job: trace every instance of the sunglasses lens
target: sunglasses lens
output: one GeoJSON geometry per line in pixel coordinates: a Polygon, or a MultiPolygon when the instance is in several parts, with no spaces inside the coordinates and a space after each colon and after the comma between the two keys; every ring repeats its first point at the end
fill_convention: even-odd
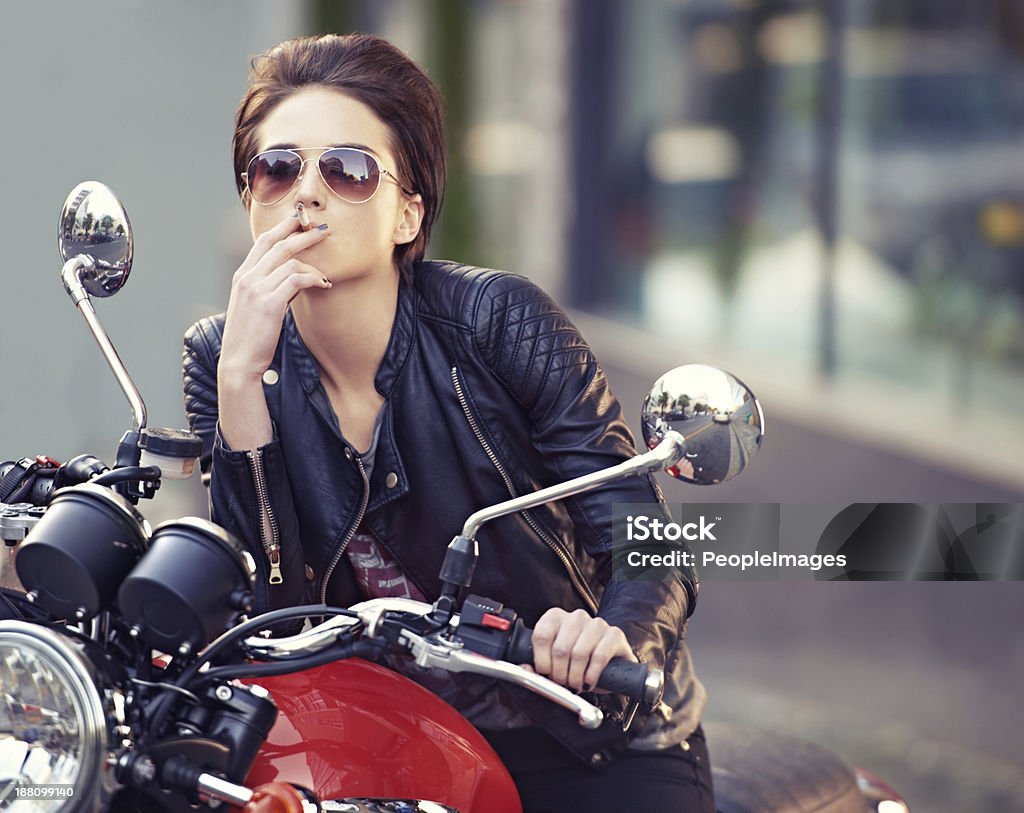
{"type": "Polygon", "coordinates": [[[380,182],[379,167],[372,156],[357,150],[344,148],[326,150],[319,159],[319,166],[322,177],[329,187],[342,199],[355,203],[365,202],[373,196],[380,182]]]}
{"type": "Polygon", "coordinates": [[[258,155],[249,163],[247,181],[250,193],[255,201],[262,204],[272,204],[284,197],[291,188],[299,174],[302,162],[297,153],[284,150],[272,150],[258,155]]]}

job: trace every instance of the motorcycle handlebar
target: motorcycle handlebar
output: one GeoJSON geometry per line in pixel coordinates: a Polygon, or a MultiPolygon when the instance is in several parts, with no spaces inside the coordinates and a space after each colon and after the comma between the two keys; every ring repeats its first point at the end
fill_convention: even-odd
{"type": "MultiPolygon", "coordinates": [[[[597,684],[599,688],[653,705],[661,702],[664,686],[664,677],[661,670],[650,669],[648,665],[616,657],[606,667],[597,684]]],[[[275,658],[316,651],[334,640],[340,629],[353,623],[352,618],[334,618],[297,635],[286,638],[270,638],[254,637],[246,640],[247,649],[264,657],[275,658]]],[[[429,613],[432,605],[407,599],[387,598],[366,600],[349,608],[366,624],[368,635],[375,635],[383,615],[389,612],[401,612],[423,617],[429,613]]],[[[532,630],[524,626],[520,619],[516,619],[502,636],[504,640],[492,651],[480,650],[485,656],[516,665],[533,664],[532,630]]],[[[460,642],[470,651],[477,650],[474,640],[460,635],[460,642]]],[[[434,665],[445,667],[443,660],[434,665]]],[[[459,630],[464,629],[460,621],[459,630]]]]}
{"type": "MultiPolygon", "coordinates": [[[[621,658],[615,658],[606,666],[597,683],[597,687],[613,693],[624,695],[634,700],[639,700],[653,706],[661,701],[664,689],[664,676],[662,670],[652,669],[645,663],[640,663],[621,658]]],[[[512,629],[504,658],[511,663],[520,664],[534,664],[534,654],[532,636],[532,630],[520,624],[515,624],[512,629]]]]}
{"type": "Polygon", "coordinates": [[[35,506],[45,506],[54,492],[63,487],[87,482],[99,475],[109,471],[109,467],[92,455],[83,454],[69,460],[62,465],[48,456],[25,457],[17,461],[7,461],[0,463],[0,503],[14,503],[25,502],[35,506]]]}

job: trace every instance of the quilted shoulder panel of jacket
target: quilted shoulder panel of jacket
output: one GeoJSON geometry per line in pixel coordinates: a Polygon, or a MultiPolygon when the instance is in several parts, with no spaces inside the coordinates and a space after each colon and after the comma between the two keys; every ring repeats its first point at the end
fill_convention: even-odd
{"type": "Polygon", "coordinates": [[[225,317],[223,313],[200,320],[191,326],[185,335],[182,367],[184,399],[190,430],[203,438],[204,446],[201,461],[204,474],[208,471],[214,436],[213,430],[217,420],[217,386],[216,371],[220,353],[225,317]]]}
{"type": "Polygon", "coordinates": [[[565,372],[573,371],[588,376],[595,370],[595,360],[589,347],[566,315],[543,290],[525,277],[514,273],[444,262],[426,262],[418,265],[416,272],[424,315],[446,321],[469,334],[479,354],[506,384],[510,392],[525,409],[532,411],[540,405],[558,403],[565,372]]]}

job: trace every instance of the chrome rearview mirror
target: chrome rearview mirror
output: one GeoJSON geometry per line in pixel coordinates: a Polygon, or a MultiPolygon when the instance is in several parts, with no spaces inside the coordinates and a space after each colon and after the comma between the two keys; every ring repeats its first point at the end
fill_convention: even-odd
{"type": "Polygon", "coordinates": [[[752,392],[737,378],[717,368],[694,364],[676,368],[660,377],[644,400],[642,416],[644,437],[648,450],[614,465],[478,510],[467,519],[460,534],[449,545],[440,574],[442,592],[431,615],[434,620],[447,623],[455,606],[459,592],[471,584],[478,556],[476,535],[483,524],[494,519],[592,490],[606,484],[632,476],[645,475],[664,469],[677,478],[699,484],[711,484],[730,479],[744,469],[760,446],[764,425],[763,411],[752,392]]]}
{"type": "Polygon", "coordinates": [[[131,269],[133,254],[133,240],[131,226],[123,206],[117,196],[105,185],[96,181],[86,181],[77,185],[66,198],[58,226],[58,245],[64,263],[61,274],[64,287],[86,322],[131,406],[133,418],[132,430],[136,433],[145,428],[147,421],[146,406],[96,314],[89,296],[107,297],[117,292],[126,282],[131,269]]]}
{"type": "Polygon", "coordinates": [[[675,477],[687,482],[704,485],[722,482],[733,478],[743,470],[760,447],[764,432],[764,416],[760,404],[747,386],[730,373],[703,364],[691,364],[675,368],[658,379],[644,400],[641,419],[643,436],[648,448],[654,449],[671,429],[678,432],[685,440],[685,453],[677,463],[666,470],[675,477]]]}
{"type": "Polygon", "coordinates": [[[86,181],[77,185],[68,195],[62,209],[58,226],[58,247],[64,262],[61,277],[65,289],[85,321],[129,403],[132,413],[132,428],[121,438],[114,468],[141,467],[138,481],[124,484],[122,494],[134,502],[143,497],[152,497],[161,477],[179,479],[190,475],[202,446],[200,439],[190,433],[167,429],[148,429],[145,403],[97,315],[90,296],[109,297],[124,287],[131,270],[133,257],[133,237],[131,225],[122,203],[110,188],[98,181],[86,181]]]}
{"type": "Polygon", "coordinates": [[[58,243],[61,256],[65,263],[76,260],[72,269],[66,269],[63,278],[65,286],[77,305],[81,294],[75,290],[80,286],[92,296],[107,297],[117,292],[126,283],[131,269],[133,256],[133,237],[130,223],[120,200],[106,185],[96,181],[86,181],[75,187],[67,197],[61,213],[58,231],[58,243]]]}

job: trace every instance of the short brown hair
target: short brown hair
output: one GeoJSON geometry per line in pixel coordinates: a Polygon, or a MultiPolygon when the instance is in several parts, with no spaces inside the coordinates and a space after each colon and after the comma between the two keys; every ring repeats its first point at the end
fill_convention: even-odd
{"type": "Polygon", "coordinates": [[[321,86],[336,89],[367,105],[388,128],[394,142],[389,145],[396,156],[398,174],[403,185],[422,195],[424,214],[420,230],[413,242],[395,247],[395,260],[403,275],[410,275],[413,263],[421,260],[443,200],[447,161],[442,98],[433,83],[413,60],[385,39],[365,34],[311,36],[285,41],[252,59],[248,88],[236,111],[233,150],[235,181],[240,195],[245,187],[242,175],[256,151],[256,129],[278,104],[302,87],[321,86]]]}

